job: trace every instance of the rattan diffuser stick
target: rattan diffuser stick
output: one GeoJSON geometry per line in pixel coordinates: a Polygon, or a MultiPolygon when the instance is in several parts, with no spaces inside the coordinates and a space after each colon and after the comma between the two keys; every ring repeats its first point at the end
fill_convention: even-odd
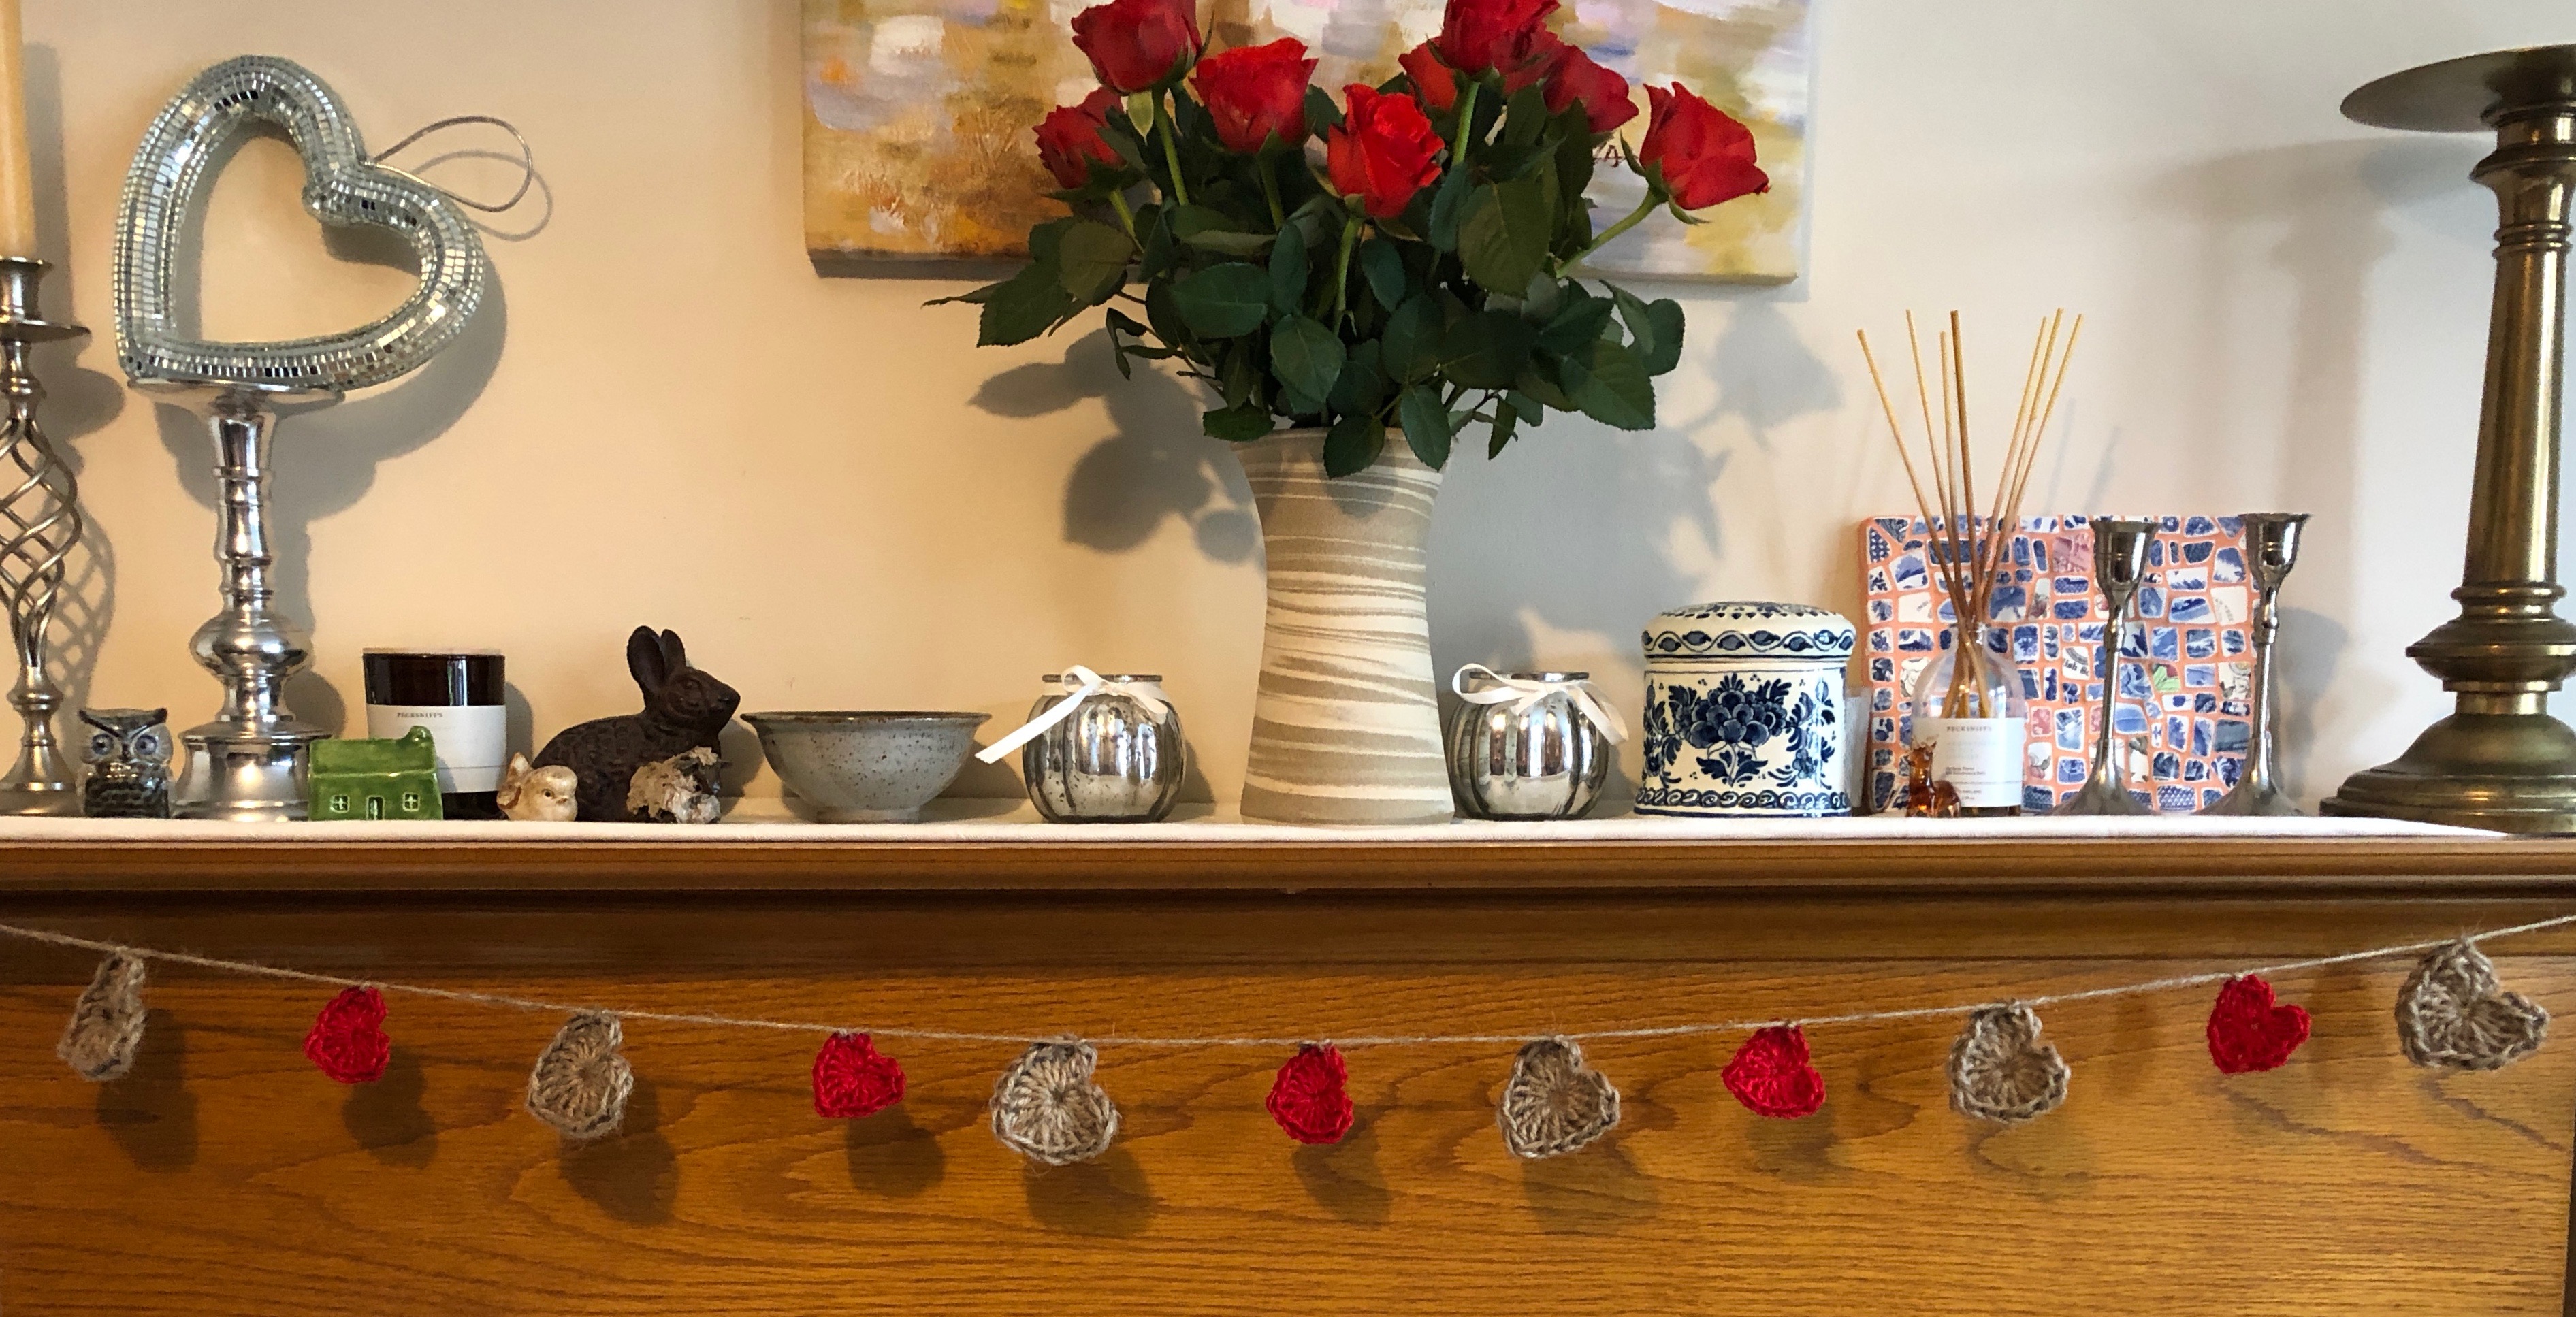
{"type": "MultiPolygon", "coordinates": [[[[1997,579],[2009,568],[2009,550],[2032,469],[2041,450],[2083,322],[2079,314],[2069,326],[2062,308],[2039,324],[2007,443],[1983,517],[1979,517],[1960,316],[1951,311],[1947,331],[1936,336],[1936,384],[1927,379],[1913,317],[1909,311],[1906,321],[1923,429],[1924,462],[1917,463],[1913,443],[1895,408],[1864,330],[1857,336],[1889,430],[1927,530],[1927,553],[1937,584],[1948,599],[1964,645],[1987,616],[1997,579]],[[1927,495],[1921,472],[1929,469],[1933,488],[1927,495]]],[[[1968,666],[1954,665],[1952,685],[1944,700],[1944,716],[1961,716],[1968,666]]]]}

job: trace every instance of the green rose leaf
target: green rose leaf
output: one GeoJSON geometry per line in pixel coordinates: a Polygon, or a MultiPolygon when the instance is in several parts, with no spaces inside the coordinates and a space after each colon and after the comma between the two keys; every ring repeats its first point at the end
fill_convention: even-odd
{"type": "Polygon", "coordinates": [[[1427,465],[1436,470],[1443,468],[1449,456],[1454,436],[1450,414],[1440,401],[1435,387],[1407,387],[1398,398],[1398,417],[1412,451],[1427,465]]]}
{"type": "Polygon", "coordinates": [[[1306,248],[1292,229],[1286,232],[1272,250],[1269,262],[1270,297],[1274,310],[1282,316],[1295,314],[1303,302],[1310,274],[1310,263],[1306,248]]]}
{"type": "Polygon", "coordinates": [[[1452,382],[1472,388],[1493,389],[1510,388],[1530,356],[1537,339],[1537,328],[1515,315],[1496,310],[1469,314],[1448,331],[1443,342],[1443,354],[1447,358],[1446,373],[1452,382]]]}
{"type": "Polygon", "coordinates": [[[1226,262],[1185,274],[1170,285],[1177,311],[1192,332],[1204,337],[1223,338],[1251,333],[1267,320],[1270,279],[1266,270],[1241,262],[1226,262]]]}
{"type": "Polygon", "coordinates": [[[1170,214],[1169,225],[1174,236],[1182,244],[1198,249],[1233,255],[1249,255],[1266,248],[1272,240],[1271,233],[1248,231],[1226,214],[1206,206],[1191,205],[1175,207],[1170,214]]]}
{"type": "Polygon", "coordinates": [[[1223,409],[1206,411],[1203,415],[1203,432],[1212,437],[1231,442],[1246,442],[1264,437],[1272,431],[1273,423],[1269,410],[1255,402],[1223,409]]]}
{"type": "Polygon", "coordinates": [[[1373,464],[1383,447],[1385,436],[1384,425],[1373,415],[1347,415],[1334,425],[1327,436],[1323,453],[1328,478],[1354,474],[1373,464]]]}
{"type": "Polygon", "coordinates": [[[1432,297],[1417,294],[1405,300],[1390,317],[1382,336],[1382,364],[1386,374],[1396,381],[1409,382],[1426,377],[1441,368],[1444,360],[1441,348],[1444,331],[1440,306],[1432,297]]]}
{"type": "Polygon", "coordinates": [[[1135,244],[1119,229],[1094,221],[1082,220],[1067,230],[1058,244],[1057,259],[1060,284],[1076,303],[1086,306],[1103,301],[1123,285],[1135,244]]]}
{"type": "Polygon", "coordinates": [[[1514,408],[1498,408],[1495,420],[1491,423],[1488,453],[1489,460],[1498,456],[1513,439],[1516,429],[1517,413],[1514,408]]]}
{"type": "Polygon", "coordinates": [[[1596,339],[1580,352],[1566,356],[1559,371],[1567,395],[1582,413],[1615,428],[1634,431],[1651,429],[1654,424],[1654,391],[1649,375],[1637,356],[1625,347],[1596,339]]]}
{"type": "Polygon", "coordinates": [[[1443,178],[1436,190],[1430,210],[1428,240],[1439,252],[1455,251],[1459,245],[1461,225],[1471,200],[1477,196],[1467,170],[1452,168],[1443,178]]]}
{"type": "Polygon", "coordinates": [[[1343,372],[1347,351],[1338,336],[1318,322],[1301,315],[1292,315],[1280,321],[1269,338],[1273,373],[1293,391],[1312,398],[1327,398],[1343,372]]]}
{"type": "Polygon", "coordinates": [[[1539,347],[1561,354],[1580,352],[1586,344],[1601,337],[1610,320],[1614,305],[1613,300],[1593,297],[1575,288],[1538,336],[1539,347]]]}
{"type": "Polygon", "coordinates": [[[1649,376],[1660,376],[1677,368],[1684,340],[1684,313],[1679,304],[1671,299],[1660,299],[1646,306],[1648,322],[1653,326],[1655,349],[1651,352],[1639,351],[1642,362],[1649,376]]]}
{"type": "Polygon", "coordinates": [[[1056,266],[1051,262],[1034,262],[994,288],[991,297],[983,303],[979,321],[979,346],[1022,344],[1046,332],[1077,309],[1074,299],[1065,289],[1056,266]]]}
{"type": "Polygon", "coordinates": [[[1329,129],[1343,126],[1345,120],[1341,108],[1323,88],[1309,85],[1305,98],[1305,116],[1308,128],[1318,136],[1324,135],[1329,129]]]}
{"type": "Polygon", "coordinates": [[[1403,304],[1407,290],[1407,283],[1403,260],[1395,244],[1383,238],[1372,238],[1359,245],[1357,256],[1367,284],[1382,307],[1393,309],[1403,304]]]}
{"type": "Polygon", "coordinates": [[[1327,396],[1327,404],[1337,413],[1379,412],[1393,389],[1382,368],[1382,348],[1379,340],[1369,339],[1350,346],[1346,362],[1334,387],[1327,396]]]}
{"type": "Polygon", "coordinates": [[[1469,276],[1488,292],[1517,296],[1525,292],[1532,277],[1540,272],[1548,252],[1551,216],[1545,186],[1537,178],[1510,181],[1478,188],[1459,227],[1458,252],[1469,276]]]}

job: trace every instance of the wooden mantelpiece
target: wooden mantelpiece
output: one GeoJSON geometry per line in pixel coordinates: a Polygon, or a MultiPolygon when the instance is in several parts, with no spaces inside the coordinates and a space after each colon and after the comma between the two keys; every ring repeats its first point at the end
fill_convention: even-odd
{"type": "MultiPolygon", "coordinates": [[[[1807,1122],[1766,1122],[1736,1107],[1716,1078],[1735,1037],[1602,1042],[1586,1050],[1624,1092],[1624,1125],[1605,1145],[1555,1162],[1514,1163],[1490,1123],[1509,1047],[1447,1046],[1353,1052],[1360,1129],[1337,1148],[1291,1146],[1260,1109],[1278,1054],[1220,1049],[1106,1051],[1101,1078],[1126,1112],[1120,1144],[1095,1164],[1031,1172],[991,1142],[981,1103],[1010,1048],[882,1040],[912,1078],[904,1106],[862,1123],[817,1120],[803,1090],[813,1037],[631,1023],[639,1095],[621,1137],[569,1148],[515,1107],[553,1017],[398,996],[394,1071],[378,1086],[339,1090],[297,1054],[320,994],[307,986],[157,970],[144,1060],[127,1080],[91,1087],[53,1060],[50,1046],[91,957],[13,943],[0,950],[0,1301],[14,1313],[540,1312],[1197,1313],[2561,1313],[2576,1050],[2565,1040],[2496,1075],[2430,1075],[2398,1057],[2388,1015],[2403,959],[2281,976],[2282,994],[2315,1012],[2314,1038],[2282,1071],[2218,1076],[2199,1037],[2206,991],[2063,1004],[2044,1014],[2076,1077],[2065,1109],[2010,1131],[1968,1123],[1944,1107],[1945,1018],[1814,1030],[1831,1100],[1807,1122]]],[[[1976,1001],[2310,956],[2576,912],[2576,843],[2456,837],[1633,841],[1285,839],[1260,844],[1028,839],[1023,842],[328,840],[0,840],[0,920],[325,970],[616,1006],[943,1028],[1143,1034],[1547,1031],[1976,1001]]],[[[2576,1005],[2576,929],[2491,947],[2509,984],[2555,1006],[2576,1005]]]]}

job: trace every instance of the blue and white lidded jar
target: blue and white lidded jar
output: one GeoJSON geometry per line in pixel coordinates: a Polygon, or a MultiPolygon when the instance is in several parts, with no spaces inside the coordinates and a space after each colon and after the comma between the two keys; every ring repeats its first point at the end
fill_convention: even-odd
{"type": "Polygon", "coordinates": [[[1643,773],[1635,805],[1638,813],[1698,817],[1818,817],[1850,813],[1845,767],[1844,670],[1857,638],[1853,623],[1834,612],[1802,605],[1761,602],[1718,602],[1665,612],[1644,631],[1646,678],[1643,773]]]}

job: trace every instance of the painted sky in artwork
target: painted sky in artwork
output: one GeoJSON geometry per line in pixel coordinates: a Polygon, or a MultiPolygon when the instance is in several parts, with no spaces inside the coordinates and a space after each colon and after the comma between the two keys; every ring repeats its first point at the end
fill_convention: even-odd
{"type": "MultiPolygon", "coordinates": [[[[1065,25],[1085,4],[1023,0],[803,0],[804,159],[807,244],[820,269],[864,273],[872,258],[1005,258],[1020,255],[1028,226],[1062,210],[1042,194],[1053,186],[1037,162],[1030,128],[1054,105],[1080,99],[1095,84],[1065,25]]],[[[1569,0],[1558,16],[1561,33],[1631,80],[1641,114],[1623,131],[1633,143],[1643,135],[1646,82],[1682,81],[1752,126],[1773,190],[1719,207],[1698,227],[1659,217],[1608,247],[1591,263],[1597,273],[1758,282],[1794,279],[1804,258],[1807,0],[1569,0]]],[[[1395,74],[1395,56],[1439,29],[1441,0],[1215,0],[1202,11],[1206,30],[1223,47],[1297,36],[1318,55],[1317,84],[1377,83],[1395,74]]],[[[1604,226],[1633,207],[1643,185],[1622,170],[1602,170],[1593,190],[1604,226]]]]}

